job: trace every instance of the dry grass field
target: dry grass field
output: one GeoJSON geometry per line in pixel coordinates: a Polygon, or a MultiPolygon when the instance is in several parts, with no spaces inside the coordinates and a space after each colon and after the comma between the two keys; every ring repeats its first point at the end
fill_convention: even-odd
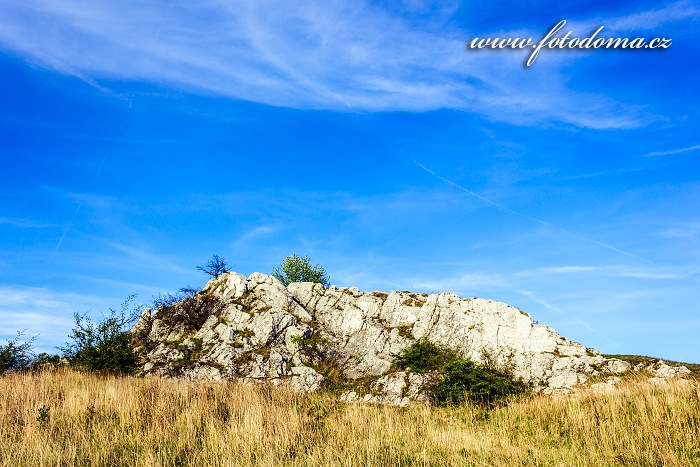
{"type": "Polygon", "coordinates": [[[404,408],[342,403],[329,394],[303,395],[272,387],[252,387],[229,384],[195,384],[164,380],[100,376],[67,371],[30,374],[10,374],[0,378],[0,465],[7,466],[155,466],[316,465],[399,466],[403,465],[506,466],[528,465],[547,466],[677,466],[700,465],[700,384],[690,383],[659,387],[627,380],[616,393],[601,395],[586,393],[567,398],[533,397],[512,403],[508,407],[487,411],[465,405],[453,408],[414,407],[404,408]]]}

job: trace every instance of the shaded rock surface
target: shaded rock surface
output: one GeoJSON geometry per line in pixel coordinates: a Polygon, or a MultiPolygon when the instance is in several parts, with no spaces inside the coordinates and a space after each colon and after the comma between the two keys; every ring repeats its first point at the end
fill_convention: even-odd
{"type": "MultiPolygon", "coordinates": [[[[311,391],[344,383],[343,400],[362,400],[403,405],[423,398],[424,375],[392,371],[394,356],[420,339],[426,339],[441,347],[453,349],[476,362],[509,367],[515,376],[533,385],[536,391],[547,393],[565,393],[591,376],[603,373],[620,373],[630,370],[630,363],[603,357],[600,352],[568,340],[546,325],[535,324],[527,313],[501,302],[479,298],[462,298],[452,293],[422,294],[407,292],[361,292],[356,288],[325,287],[312,283],[293,283],[286,287],[275,278],[257,272],[247,277],[236,273],[227,273],[212,280],[196,295],[181,302],[145,311],[132,331],[140,342],[144,361],[141,372],[145,376],[175,377],[191,380],[235,380],[246,383],[266,381],[275,384],[289,384],[298,390],[311,391]]],[[[659,366],[658,373],[678,371],[659,366]]]]}

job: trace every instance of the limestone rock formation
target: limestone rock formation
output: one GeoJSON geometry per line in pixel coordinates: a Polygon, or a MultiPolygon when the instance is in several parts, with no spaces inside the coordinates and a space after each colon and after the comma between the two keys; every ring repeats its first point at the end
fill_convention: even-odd
{"type": "Polygon", "coordinates": [[[420,374],[392,371],[393,357],[419,339],[426,339],[441,347],[453,349],[477,362],[510,367],[515,375],[545,393],[564,393],[593,375],[624,372],[630,369],[629,363],[603,357],[600,352],[564,338],[547,326],[534,323],[528,314],[504,303],[480,298],[461,298],[453,293],[423,294],[404,292],[361,292],[356,288],[325,287],[312,283],[293,283],[286,287],[275,278],[259,273],[247,277],[236,273],[227,273],[209,281],[203,290],[181,302],[145,311],[132,331],[140,342],[144,361],[141,374],[195,380],[230,379],[245,382],[268,381],[274,384],[289,384],[298,390],[311,391],[335,385],[342,380],[346,386],[345,400],[363,400],[403,405],[421,398],[425,378],[420,374]]]}

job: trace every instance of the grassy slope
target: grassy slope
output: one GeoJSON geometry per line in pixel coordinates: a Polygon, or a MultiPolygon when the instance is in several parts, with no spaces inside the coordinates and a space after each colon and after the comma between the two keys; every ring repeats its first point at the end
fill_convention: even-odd
{"type": "Polygon", "coordinates": [[[133,465],[156,466],[193,465],[387,465],[477,465],[481,466],[544,465],[590,466],[595,465],[700,465],[700,385],[694,382],[661,388],[627,381],[618,392],[605,395],[583,393],[574,398],[535,397],[489,412],[467,406],[443,409],[422,406],[403,408],[341,403],[329,394],[303,395],[276,388],[207,383],[193,384],[166,380],[102,377],[67,371],[53,373],[0,376],[0,465],[133,465]],[[39,407],[48,407],[48,419],[38,421],[39,407]]]}

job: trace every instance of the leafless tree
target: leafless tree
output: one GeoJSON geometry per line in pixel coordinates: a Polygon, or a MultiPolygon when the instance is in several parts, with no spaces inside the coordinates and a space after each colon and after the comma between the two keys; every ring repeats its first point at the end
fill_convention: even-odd
{"type": "Polygon", "coordinates": [[[230,269],[224,258],[220,258],[218,255],[214,255],[210,261],[204,266],[199,266],[196,268],[206,274],[216,278],[225,273],[230,272],[230,269]]]}

